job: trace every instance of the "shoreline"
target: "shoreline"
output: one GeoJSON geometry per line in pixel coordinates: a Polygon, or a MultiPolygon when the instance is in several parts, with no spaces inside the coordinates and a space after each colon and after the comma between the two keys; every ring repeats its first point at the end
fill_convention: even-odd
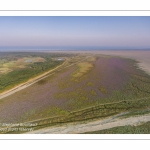
{"type": "Polygon", "coordinates": [[[125,58],[129,58],[137,61],[137,66],[140,67],[138,68],[142,70],[149,75],[150,75],[150,51],[103,51],[98,53],[103,54],[114,56],[119,56],[125,58]]]}
{"type": "MultiPolygon", "coordinates": [[[[137,61],[138,63],[137,62],[138,67],[144,71],[149,75],[150,75],[150,50],[91,50],[93,51],[87,50],[80,50],[82,51],[70,50],[72,51],[67,50],[61,51],[62,50],[58,50],[54,52],[69,53],[86,53],[99,54],[111,56],[119,56],[119,57],[132,59],[137,61]]],[[[50,53],[55,51],[48,50],[50,51],[43,51],[46,53],[50,53]]]]}
{"type": "MultiPolygon", "coordinates": [[[[150,75],[150,51],[146,50],[141,51],[137,50],[132,50],[128,51],[124,50],[104,50],[100,51],[89,51],[89,53],[102,54],[102,55],[115,56],[119,56],[119,57],[132,59],[136,61],[137,61],[137,66],[140,67],[138,68],[142,70],[149,75],[150,75]]],[[[88,51],[84,51],[87,53],[88,53],[88,51]]],[[[83,52],[82,50],[81,52],[83,52]]]]}

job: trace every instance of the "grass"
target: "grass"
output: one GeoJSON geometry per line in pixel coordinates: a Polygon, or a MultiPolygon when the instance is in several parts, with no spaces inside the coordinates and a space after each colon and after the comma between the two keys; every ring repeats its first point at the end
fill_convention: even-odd
{"type": "Polygon", "coordinates": [[[14,61],[7,60],[3,60],[3,58],[0,62],[0,68],[1,66],[0,70],[0,74],[7,74],[9,72],[14,71],[20,68],[26,68],[30,66],[32,64],[39,62],[45,62],[45,59],[41,57],[22,57],[24,58],[19,58],[14,61]],[[25,62],[29,60],[31,62],[25,62]]]}
{"type": "Polygon", "coordinates": [[[96,90],[91,90],[90,92],[92,93],[90,94],[94,96],[97,95],[95,91],[96,90]]]}
{"type": "Polygon", "coordinates": [[[89,86],[94,86],[94,83],[89,81],[89,83],[88,81],[86,85],[89,86]]]}
{"type": "MultiPolygon", "coordinates": [[[[96,86],[92,81],[88,80],[89,81],[83,84],[85,85],[82,84],[76,88],[72,88],[80,83],[76,84],[67,78],[67,81],[64,81],[63,86],[61,86],[61,91],[55,94],[55,99],[57,99],[57,101],[61,101],[63,98],[66,102],[68,100],[66,106],[58,106],[62,109],[66,111],[73,111],[77,112],[82,109],[86,109],[92,106],[94,108],[101,105],[105,106],[106,105],[106,108],[99,108],[102,112],[100,113],[98,112],[99,117],[102,117],[106,115],[110,116],[110,111],[113,114],[119,113],[125,111],[130,111],[129,115],[133,111],[142,111],[147,109],[147,107],[150,107],[150,105],[149,101],[145,100],[141,103],[141,100],[138,106],[136,103],[138,103],[138,99],[140,99],[144,97],[150,97],[149,90],[150,92],[150,87],[148,83],[150,82],[150,77],[145,74],[141,71],[139,69],[139,71],[135,73],[134,71],[129,73],[130,78],[127,83],[126,83],[122,89],[114,90],[111,91],[111,94],[107,89],[107,87],[101,86],[96,86]],[[99,91],[105,96],[98,96],[98,91],[99,91]],[[67,88],[67,92],[65,91],[66,92],[62,91],[66,88],[67,88]],[[87,91],[86,88],[91,88],[87,91]],[[106,104],[110,103],[110,105],[106,104]]],[[[91,114],[91,118],[93,117],[94,119],[94,115],[91,114]]],[[[64,115],[60,113],[59,113],[58,115],[64,115]]],[[[133,62],[130,63],[133,65],[133,62]]]]}
{"type": "MultiPolygon", "coordinates": [[[[108,84],[107,80],[111,82],[113,80],[117,81],[117,78],[113,78],[107,77],[105,86],[101,82],[102,77],[98,78],[100,74],[98,74],[92,72],[94,68],[93,62],[89,62],[89,60],[77,64],[77,70],[73,73],[71,77],[69,75],[65,81],[64,76],[62,82],[63,83],[59,83],[61,88],[55,93],[54,97],[56,102],[63,100],[66,102],[61,105],[47,108],[42,110],[38,112],[32,112],[28,118],[31,122],[39,124],[34,129],[38,129],[55,125],[72,122],[85,121],[99,119],[111,116],[120,113],[125,112],[129,112],[128,116],[129,115],[143,114],[146,109],[150,106],[150,98],[145,98],[150,96],[150,77],[140,70],[136,70],[135,66],[133,68],[134,61],[129,61],[127,69],[123,72],[118,69],[119,76],[123,77],[127,74],[128,79],[125,83],[121,88],[117,85],[119,89],[115,89],[112,86],[111,92],[109,87],[113,85],[106,85],[108,84]],[[87,78],[82,79],[77,83],[75,80],[83,77],[86,74],[87,78]],[[40,120],[33,121],[33,119],[38,119],[40,120]],[[89,76],[91,71],[92,76],[89,76]],[[94,73],[97,75],[94,77],[94,73]]],[[[79,60],[79,57],[69,58],[67,64],[71,62],[75,62],[75,60],[79,60]]],[[[100,68],[100,72],[105,71],[106,66],[100,68]]],[[[117,70],[112,70],[114,74],[117,70]]],[[[114,60],[113,62],[117,64],[114,60]]]]}
{"type": "Polygon", "coordinates": [[[78,78],[83,76],[84,75],[89,71],[92,69],[93,65],[91,63],[87,62],[82,62],[77,64],[78,68],[77,70],[73,75],[74,78],[78,78]]]}
{"type": "Polygon", "coordinates": [[[100,92],[104,93],[102,94],[107,94],[107,90],[103,87],[99,87],[100,92]]]}
{"type": "Polygon", "coordinates": [[[0,72],[0,92],[3,92],[10,89],[19,84],[27,81],[31,78],[32,78],[45,72],[56,67],[57,66],[63,63],[65,61],[54,61],[51,59],[60,56],[68,56],[65,54],[57,54],[33,53],[11,53],[6,55],[4,52],[4,54],[0,57],[0,67],[1,65],[0,72]],[[30,62],[25,62],[26,60],[30,60],[30,62]]]}
{"type": "Polygon", "coordinates": [[[13,70],[10,70],[12,69],[7,68],[0,68],[0,74],[5,74],[13,70]]]}
{"type": "Polygon", "coordinates": [[[84,134],[150,134],[150,122],[146,122],[148,123],[144,123],[140,125],[136,126],[122,126],[109,129],[101,130],[99,131],[87,132],[84,134]]]}
{"type": "Polygon", "coordinates": [[[137,100],[129,101],[123,101],[99,105],[76,111],[72,112],[67,112],[62,110],[58,108],[54,108],[50,110],[49,109],[49,113],[56,112],[54,113],[58,112],[58,116],[54,117],[49,117],[41,119],[34,121],[30,121],[30,123],[37,124],[37,126],[35,126],[35,130],[38,129],[55,125],[60,124],[75,122],[83,121],[87,121],[95,119],[100,119],[118,114],[122,112],[124,112],[136,110],[143,110],[148,106],[150,106],[150,98],[145,98],[137,100]]]}
{"type": "Polygon", "coordinates": [[[122,116],[121,118],[127,118],[132,116],[136,116],[148,114],[150,113],[150,110],[149,105],[144,109],[138,110],[134,110],[130,112],[129,113],[122,116]]]}

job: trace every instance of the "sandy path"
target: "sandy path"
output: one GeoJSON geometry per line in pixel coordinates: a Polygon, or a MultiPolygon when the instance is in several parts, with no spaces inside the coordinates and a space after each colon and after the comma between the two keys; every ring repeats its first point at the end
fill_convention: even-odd
{"type": "MultiPolygon", "coordinates": [[[[94,121],[86,123],[81,124],[67,124],[63,126],[57,127],[51,127],[38,130],[31,132],[27,132],[31,134],[34,133],[56,133],[60,134],[67,133],[81,133],[93,131],[102,130],[111,128],[119,126],[132,125],[137,125],[143,122],[147,122],[150,121],[150,114],[145,115],[141,116],[131,117],[123,119],[119,119],[117,118],[124,114],[120,114],[106,119],[94,121]]],[[[112,55],[119,56],[127,58],[134,59],[138,61],[139,68],[144,70],[145,71],[149,74],[150,74],[150,51],[93,51],[89,53],[91,53],[108,55],[112,55]]],[[[35,81],[31,83],[26,84],[22,86],[22,85],[14,91],[12,90],[7,93],[3,95],[0,95],[0,99],[1,99],[18,91],[29,86],[42,79],[41,77],[40,79],[35,81]]],[[[71,65],[73,65],[82,61],[80,61],[73,64],[71,65]]],[[[44,77],[42,78],[48,77],[44,75],[44,77]]],[[[72,66],[70,65],[71,66],[66,66],[68,67],[72,66]]]]}
{"type": "Polygon", "coordinates": [[[45,78],[54,74],[56,73],[53,71],[57,71],[55,70],[59,71],[63,69],[67,68],[71,66],[81,62],[89,58],[90,57],[94,56],[92,55],[93,56],[88,56],[84,59],[77,62],[73,63],[70,65],[63,67],[61,66],[63,66],[65,62],[62,64],[53,69],[49,70],[49,71],[42,74],[34,78],[30,79],[30,80],[15,87],[11,89],[0,94],[0,99],[4,98],[13,94],[32,85],[45,78]],[[63,68],[60,68],[61,67],[63,68]]]}
{"type": "Polygon", "coordinates": [[[50,72],[52,72],[56,70],[62,66],[63,66],[65,62],[64,63],[60,65],[55,68],[48,71],[34,78],[30,79],[30,80],[15,87],[11,89],[0,94],[0,99],[4,98],[8,96],[21,90],[26,88],[39,81],[49,76],[50,75],[55,74],[50,72]]]}
{"type": "Polygon", "coordinates": [[[150,114],[148,114],[141,116],[132,117],[121,119],[119,119],[117,118],[127,113],[122,113],[118,115],[116,115],[114,116],[106,119],[94,121],[81,124],[67,124],[63,126],[57,127],[51,127],[38,130],[37,130],[30,132],[26,132],[29,134],[71,134],[82,133],[94,131],[102,130],[111,128],[120,126],[133,125],[138,125],[142,123],[150,121],[150,114]]]}

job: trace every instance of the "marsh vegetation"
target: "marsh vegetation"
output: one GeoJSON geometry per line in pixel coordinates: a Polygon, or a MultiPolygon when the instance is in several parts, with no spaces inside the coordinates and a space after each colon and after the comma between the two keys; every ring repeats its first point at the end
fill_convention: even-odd
{"type": "Polygon", "coordinates": [[[19,53],[13,53],[1,52],[0,55],[0,92],[2,92],[12,88],[13,87],[19,84],[27,81],[31,78],[36,77],[36,76],[45,72],[56,67],[57,66],[63,63],[65,60],[60,61],[54,60],[54,58],[59,57],[64,57],[68,55],[64,54],[56,54],[50,53],[52,54],[38,53],[27,52],[19,53]]]}
{"type": "Polygon", "coordinates": [[[129,115],[139,115],[145,112],[148,112],[150,108],[150,76],[136,66],[137,62],[131,59],[125,59],[113,56],[109,57],[103,55],[81,54],[66,54],[62,53],[44,54],[40,53],[34,54],[30,54],[30,59],[29,58],[28,54],[22,56],[22,54],[12,54],[10,62],[14,56],[24,60],[32,60],[32,62],[27,62],[23,61],[25,68],[21,69],[16,69],[0,76],[3,82],[1,82],[1,90],[7,89],[4,85],[8,85],[6,87],[10,87],[9,83],[12,87],[13,83],[11,81],[13,78],[14,83],[17,84],[45,71],[55,67],[64,61],[54,61],[55,58],[65,58],[65,63],[63,67],[55,72],[51,75],[29,87],[1,100],[0,105],[1,112],[0,113],[0,122],[28,122],[28,121],[39,124],[34,128],[36,129],[71,122],[86,121],[104,118],[123,112],[129,112],[129,115]],[[8,82],[4,82],[6,77],[8,82]],[[42,62],[33,62],[39,60],[42,62]]]}

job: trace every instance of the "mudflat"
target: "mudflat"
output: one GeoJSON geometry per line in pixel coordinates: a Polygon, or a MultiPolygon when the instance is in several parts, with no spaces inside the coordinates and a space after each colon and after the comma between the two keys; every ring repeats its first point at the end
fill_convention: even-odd
{"type": "Polygon", "coordinates": [[[142,69],[149,74],[150,74],[150,51],[140,50],[142,51],[136,50],[128,51],[122,50],[124,51],[119,50],[121,51],[94,51],[94,53],[102,54],[107,55],[111,55],[123,57],[127,58],[134,59],[137,61],[140,68],[141,69],[142,69]]]}
{"type": "MultiPolygon", "coordinates": [[[[104,55],[117,56],[127,58],[133,59],[137,61],[138,63],[139,68],[143,70],[147,73],[150,74],[150,50],[94,50],[90,51],[86,50],[88,51],[64,51],[63,52],[74,53],[85,53],[100,54],[104,55]]],[[[61,52],[63,51],[57,51],[57,52],[61,52]]]]}

